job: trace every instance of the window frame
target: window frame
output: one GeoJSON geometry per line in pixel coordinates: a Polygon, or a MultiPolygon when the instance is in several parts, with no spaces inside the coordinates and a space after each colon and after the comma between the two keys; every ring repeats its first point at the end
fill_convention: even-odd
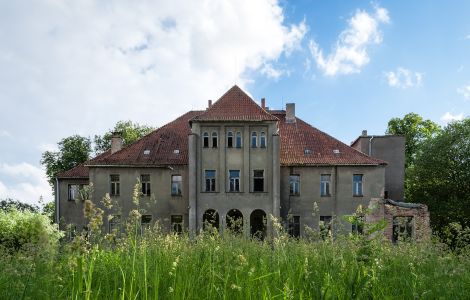
{"type": "Polygon", "coordinates": [[[242,135],[240,131],[237,131],[235,135],[235,147],[238,148],[242,148],[243,142],[242,135]]]}
{"type": "Polygon", "coordinates": [[[80,200],[80,190],[83,185],[79,184],[68,184],[67,190],[68,196],[68,201],[75,201],[80,200]],[[71,193],[72,189],[70,188],[73,186],[77,186],[78,188],[77,187],[75,198],[73,198],[71,197],[71,193]]]}
{"type": "Polygon", "coordinates": [[[203,142],[202,147],[205,148],[209,148],[209,134],[208,132],[204,132],[203,135],[203,142]]]}
{"type": "Polygon", "coordinates": [[[215,170],[204,170],[204,192],[216,192],[217,188],[216,187],[217,179],[216,181],[217,175],[217,171],[215,170]],[[207,172],[214,172],[214,176],[213,178],[209,177],[207,177],[207,172]],[[209,191],[207,188],[208,186],[208,180],[213,180],[213,182],[209,182],[209,191]],[[210,187],[212,187],[212,191],[210,188],[210,187]]]}
{"type": "Polygon", "coordinates": [[[214,130],[211,134],[211,148],[218,148],[218,133],[215,131],[214,130]]]}
{"type": "Polygon", "coordinates": [[[152,219],[153,221],[153,216],[150,214],[142,214],[141,217],[141,234],[143,234],[146,230],[150,230],[151,229],[152,219]],[[145,223],[142,221],[144,221],[144,217],[150,217],[149,221],[145,223]]]}
{"type": "Polygon", "coordinates": [[[256,131],[254,131],[251,133],[250,146],[252,148],[257,148],[258,146],[258,135],[256,131]]]}
{"type": "Polygon", "coordinates": [[[320,177],[320,196],[323,197],[331,197],[331,193],[330,189],[331,183],[331,174],[321,174],[320,177]],[[323,180],[324,176],[328,176],[328,180],[323,180]]]}
{"type": "Polygon", "coordinates": [[[184,220],[183,215],[179,214],[177,215],[171,215],[170,218],[170,229],[171,233],[180,235],[181,234],[183,233],[183,228],[184,220]],[[180,218],[180,221],[178,222],[174,221],[175,218],[180,218]]]}
{"type": "Polygon", "coordinates": [[[234,142],[233,144],[234,140],[234,136],[232,131],[228,131],[227,134],[227,143],[226,147],[229,148],[233,148],[234,142]]]}
{"type": "Polygon", "coordinates": [[[141,194],[145,196],[150,196],[151,194],[151,179],[150,174],[141,174],[140,178],[141,182],[141,194]],[[148,176],[148,180],[144,180],[144,176],[148,176]]]}
{"type": "Polygon", "coordinates": [[[265,185],[264,187],[265,181],[265,170],[263,169],[255,169],[257,170],[253,170],[253,187],[252,191],[255,193],[261,193],[265,192],[265,185]],[[262,180],[262,190],[256,190],[256,180],[262,180]],[[256,176],[256,172],[262,172],[262,176],[256,176]]]}
{"type": "Polygon", "coordinates": [[[301,228],[301,220],[299,215],[292,215],[288,220],[288,226],[287,231],[290,236],[296,238],[300,238],[301,234],[300,230],[301,228]]]}
{"type": "Polygon", "coordinates": [[[364,175],[362,174],[353,174],[352,182],[353,188],[353,197],[363,197],[364,195],[363,186],[364,188],[364,175]],[[356,181],[356,176],[360,176],[361,181],[356,181]],[[358,193],[355,192],[357,191],[358,193]]]}
{"type": "MultiPolygon", "coordinates": [[[[301,186],[301,178],[300,174],[290,174],[289,177],[289,195],[292,196],[300,196],[301,192],[300,190],[301,186]],[[298,177],[297,186],[297,193],[295,193],[295,188],[293,190],[292,185],[292,180],[290,180],[294,177],[298,177]]],[[[295,187],[295,185],[293,186],[295,187]]]]}
{"type": "Polygon", "coordinates": [[[182,175],[178,174],[172,174],[171,177],[171,196],[182,196],[182,181],[183,183],[182,175]],[[177,185],[178,188],[176,193],[174,193],[174,184],[178,184],[177,185]],[[181,180],[177,181],[173,179],[177,177],[180,177],[181,180]]]}
{"type": "Polygon", "coordinates": [[[240,184],[241,180],[241,174],[240,170],[229,170],[229,177],[228,175],[229,181],[229,192],[234,193],[241,192],[241,188],[240,184]],[[232,171],[233,172],[238,172],[238,176],[234,177],[231,176],[232,171]],[[233,179],[233,184],[232,182],[233,179]],[[238,190],[237,188],[238,186],[238,190]]]}
{"type": "MultiPolygon", "coordinates": [[[[110,185],[110,196],[117,197],[115,196],[120,196],[120,174],[111,174],[109,175],[110,185]],[[117,181],[112,179],[114,178],[112,177],[115,176],[118,178],[117,181]]],[[[115,179],[116,177],[114,177],[115,179]]]]}
{"type": "Polygon", "coordinates": [[[266,133],[263,131],[261,131],[259,137],[259,148],[267,148],[267,142],[266,133]]]}

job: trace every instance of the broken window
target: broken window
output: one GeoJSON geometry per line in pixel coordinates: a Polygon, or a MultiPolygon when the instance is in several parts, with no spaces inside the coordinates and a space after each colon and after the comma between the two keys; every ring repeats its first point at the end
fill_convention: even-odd
{"type": "Polygon", "coordinates": [[[144,234],[144,232],[150,230],[151,228],[152,215],[142,215],[141,218],[141,234],[144,234]]]}
{"type": "Polygon", "coordinates": [[[183,232],[183,219],[182,215],[172,215],[171,218],[171,229],[173,233],[180,234],[183,232]]]}
{"type": "Polygon", "coordinates": [[[263,192],[264,190],[264,170],[254,170],[253,173],[253,191],[256,192],[263,192]]]}
{"type": "Polygon", "coordinates": [[[399,241],[409,241],[412,239],[413,229],[413,216],[409,216],[405,217],[394,217],[393,220],[393,242],[395,243],[399,241]]]}
{"type": "Polygon", "coordinates": [[[300,216],[291,216],[291,218],[289,218],[288,229],[288,234],[293,237],[297,237],[296,238],[300,237],[300,216]]]}
{"type": "Polygon", "coordinates": [[[146,174],[147,175],[141,175],[141,193],[146,196],[150,196],[151,192],[150,185],[150,175],[146,174]]]}

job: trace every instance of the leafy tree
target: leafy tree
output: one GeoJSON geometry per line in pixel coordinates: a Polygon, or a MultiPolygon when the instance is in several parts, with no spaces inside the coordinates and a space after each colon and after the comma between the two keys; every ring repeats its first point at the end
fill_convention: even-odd
{"type": "Polygon", "coordinates": [[[419,115],[415,113],[408,113],[402,118],[393,118],[388,122],[388,126],[386,132],[388,134],[399,134],[404,135],[406,140],[405,151],[405,168],[407,168],[414,163],[415,156],[420,144],[424,141],[439,133],[441,129],[440,126],[430,120],[425,120],[419,115]]]}
{"type": "Polygon", "coordinates": [[[46,174],[51,187],[54,187],[55,178],[58,173],[68,170],[84,162],[89,159],[92,150],[91,146],[91,142],[89,138],[83,137],[78,135],[75,135],[62,139],[58,144],[59,151],[47,151],[42,154],[41,164],[43,164],[46,168],[46,174]]]}
{"type": "Polygon", "coordinates": [[[149,126],[145,125],[141,125],[133,122],[129,120],[130,121],[120,121],[116,123],[114,129],[107,131],[103,136],[95,135],[94,140],[94,150],[96,154],[103,153],[111,148],[111,139],[114,132],[120,132],[124,142],[124,146],[128,145],[133,143],[144,136],[152,132],[156,128],[149,126]]]}
{"type": "Polygon", "coordinates": [[[417,151],[413,167],[409,170],[409,192],[412,199],[427,204],[431,214],[431,224],[435,230],[440,230],[446,225],[452,222],[458,222],[464,226],[470,224],[470,117],[464,120],[450,123],[439,133],[435,137],[425,140],[420,146],[419,151],[417,151]]]}
{"type": "Polygon", "coordinates": [[[12,198],[8,198],[6,199],[0,200],[0,211],[9,211],[14,209],[20,211],[29,211],[37,213],[39,211],[39,207],[35,205],[24,203],[20,201],[11,199],[12,198]]]}

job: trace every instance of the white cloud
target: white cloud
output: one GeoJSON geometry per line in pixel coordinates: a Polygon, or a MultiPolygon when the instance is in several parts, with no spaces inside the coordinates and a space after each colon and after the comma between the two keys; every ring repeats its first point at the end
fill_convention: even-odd
{"type": "Polygon", "coordinates": [[[466,85],[468,86],[463,86],[457,89],[457,92],[462,95],[465,99],[470,99],[470,85],[466,85]]]}
{"type": "Polygon", "coordinates": [[[382,41],[382,34],[379,29],[380,24],[385,23],[389,23],[390,20],[387,9],[375,6],[375,12],[371,14],[365,11],[361,10],[356,11],[355,15],[348,21],[348,27],[343,31],[340,34],[333,50],[329,55],[325,56],[317,43],[312,39],[309,45],[311,53],[318,67],[325,75],[332,76],[339,74],[344,74],[359,73],[362,67],[368,63],[370,59],[367,51],[370,44],[380,44],[382,41]]]}
{"type": "Polygon", "coordinates": [[[272,64],[268,63],[264,65],[260,72],[266,76],[266,77],[271,78],[276,80],[280,78],[281,76],[285,75],[289,76],[290,74],[291,73],[287,70],[279,69],[273,67],[272,64]]]}
{"type": "Polygon", "coordinates": [[[463,113],[458,114],[454,115],[453,116],[450,112],[447,112],[441,117],[441,121],[445,122],[443,123],[448,123],[452,121],[458,121],[463,120],[464,116],[463,113]]]}
{"type": "Polygon", "coordinates": [[[12,164],[0,163],[0,199],[9,198],[15,199],[32,204],[37,204],[40,197],[43,196],[46,201],[52,201],[51,188],[46,179],[45,173],[42,169],[25,162],[17,164],[12,164]]]}
{"type": "Polygon", "coordinates": [[[400,67],[395,71],[384,72],[384,76],[386,77],[388,84],[391,87],[400,88],[404,88],[402,89],[418,86],[420,86],[422,82],[423,74],[419,72],[415,72],[405,68],[400,67]]]}

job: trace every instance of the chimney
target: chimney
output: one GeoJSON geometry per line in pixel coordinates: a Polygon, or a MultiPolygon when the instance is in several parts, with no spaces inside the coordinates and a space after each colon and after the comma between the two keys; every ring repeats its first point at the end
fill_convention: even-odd
{"type": "Polygon", "coordinates": [[[266,109],[266,107],[265,104],[266,106],[265,98],[261,98],[261,107],[264,109],[266,109]]]}
{"type": "Polygon", "coordinates": [[[368,135],[367,130],[363,130],[362,132],[362,136],[367,136],[368,135]]]}
{"type": "Polygon", "coordinates": [[[295,103],[286,103],[286,123],[294,123],[296,122],[295,113],[295,103]]]}
{"type": "Polygon", "coordinates": [[[122,133],[120,132],[114,132],[112,133],[111,142],[111,154],[113,154],[118,151],[122,149],[123,143],[122,133]]]}
{"type": "Polygon", "coordinates": [[[208,100],[208,108],[209,110],[212,106],[212,100],[208,100]]]}

